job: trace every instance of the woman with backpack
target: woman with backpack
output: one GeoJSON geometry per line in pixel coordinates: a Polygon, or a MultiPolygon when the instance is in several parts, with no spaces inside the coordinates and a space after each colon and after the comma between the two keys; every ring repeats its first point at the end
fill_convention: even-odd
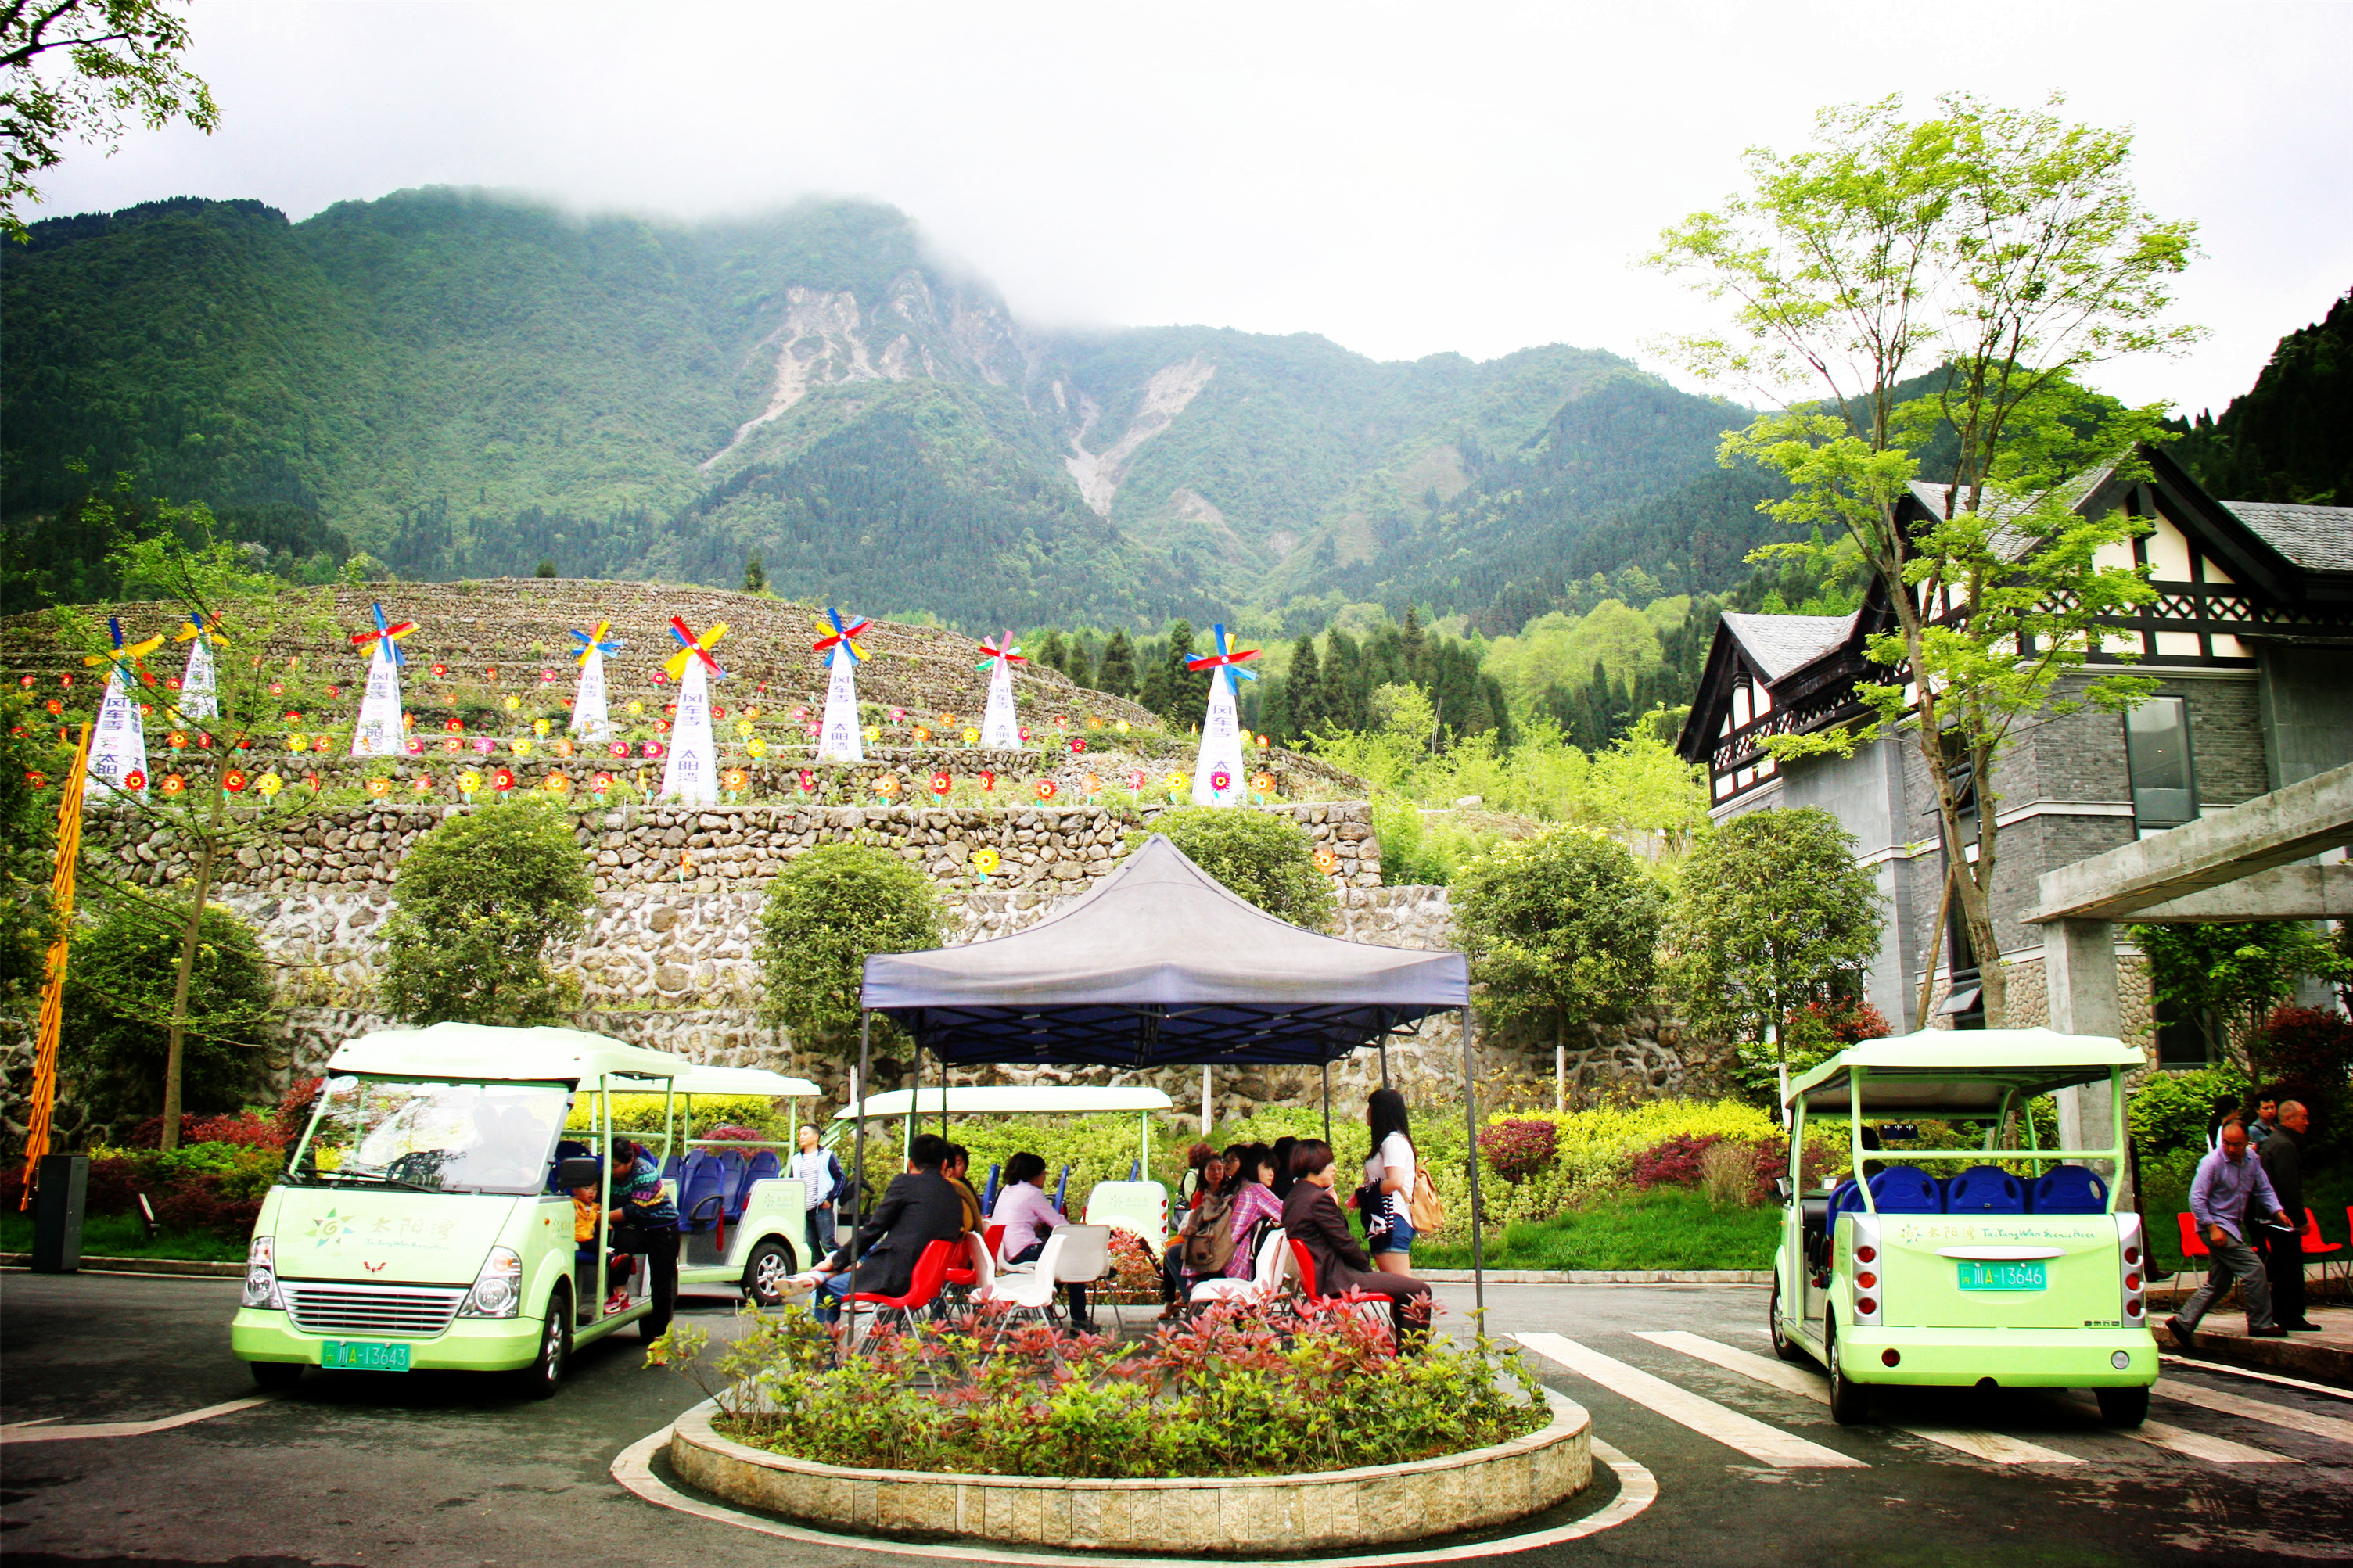
{"type": "Polygon", "coordinates": [[[1366,1162],[1359,1204],[1372,1262],[1382,1273],[1410,1275],[1410,1248],[1417,1234],[1411,1213],[1419,1183],[1429,1180],[1419,1170],[1410,1134],[1407,1106],[1400,1091],[1386,1088],[1372,1092],[1366,1106],[1372,1150],[1366,1162]]]}
{"type": "Polygon", "coordinates": [[[1262,1143],[1231,1145],[1222,1156],[1225,1182],[1196,1210],[1183,1247],[1183,1290],[1188,1299],[1192,1287],[1207,1278],[1249,1279],[1254,1270],[1256,1246],[1267,1226],[1280,1226],[1282,1205],[1270,1189],[1273,1173],[1271,1151],[1262,1143]]]}

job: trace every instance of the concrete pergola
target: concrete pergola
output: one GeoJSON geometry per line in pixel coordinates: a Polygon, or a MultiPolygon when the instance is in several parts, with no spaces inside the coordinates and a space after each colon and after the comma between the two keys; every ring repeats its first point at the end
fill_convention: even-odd
{"type": "MultiPolygon", "coordinates": [[[[2307,778],[2191,823],[2050,871],[2038,879],[2039,910],[2025,919],[2046,926],[2044,958],[2051,1028],[2063,1032],[2115,1037],[2121,1034],[2118,975],[2114,922],[2243,922],[2282,920],[2353,919],[2353,864],[2296,864],[2325,851],[2353,847],[2353,764],[2307,778]]],[[[2084,1125],[2107,1126],[2107,1089],[2102,1086],[2061,1094],[2062,1139],[2078,1139],[2084,1125]]]]}

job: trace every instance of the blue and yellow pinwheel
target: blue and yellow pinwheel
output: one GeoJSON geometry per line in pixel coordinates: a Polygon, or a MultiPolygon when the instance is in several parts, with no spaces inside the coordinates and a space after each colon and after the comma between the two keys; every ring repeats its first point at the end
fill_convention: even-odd
{"type": "Polygon", "coordinates": [[[110,616],[108,622],[112,647],[109,652],[85,656],[85,665],[92,667],[111,666],[121,674],[127,684],[135,684],[138,679],[137,661],[163,646],[165,639],[162,633],[137,644],[126,645],[119,619],[110,616]]]}
{"type": "Polygon", "coordinates": [[[180,642],[198,640],[214,647],[226,647],[229,640],[221,628],[221,616],[216,612],[203,616],[190,616],[185,619],[182,629],[175,634],[174,640],[180,642]]]}
{"type": "Polygon", "coordinates": [[[700,658],[713,678],[725,679],[726,674],[709,651],[730,629],[724,622],[714,623],[697,638],[681,618],[673,616],[669,623],[671,635],[681,645],[681,651],[670,658],[662,667],[673,680],[682,679],[691,662],[700,658]]]}
{"type": "Polygon", "coordinates": [[[1259,658],[1262,649],[1229,649],[1227,630],[1221,623],[1212,627],[1216,650],[1214,654],[1188,659],[1187,666],[1188,670],[1202,671],[1224,668],[1232,676],[1255,680],[1258,677],[1255,672],[1242,667],[1242,661],[1259,658]]]}
{"type": "Polygon", "coordinates": [[[395,667],[404,666],[406,661],[396,640],[418,629],[414,621],[389,622],[379,603],[371,605],[375,626],[351,636],[352,644],[372,657],[380,645],[395,667]]]}
{"type": "Polygon", "coordinates": [[[591,654],[600,654],[608,658],[617,657],[627,645],[620,639],[607,639],[610,621],[599,621],[591,634],[574,629],[567,634],[580,646],[575,663],[585,668],[591,654]]]}
{"type": "Polygon", "coordinates": [[[814,652],[827,653],[838,647],[845,649],[853,662],[862,661],[866,656],[855,638],[871,626],[871,619],[863,619],[846,626],[837,609],[828,606],[823,617],[814,622],[819,631],[827,635],[812,645],[814,652]]]}

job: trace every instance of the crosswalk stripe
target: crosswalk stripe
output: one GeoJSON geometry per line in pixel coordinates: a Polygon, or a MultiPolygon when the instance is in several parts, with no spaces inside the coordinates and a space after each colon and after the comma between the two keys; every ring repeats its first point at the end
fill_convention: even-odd
{"type": "MultiPolygon", "coordinates": [[[[2145,1420],[2137,1426],[2110,1428],[2116,1435],[2210,1462],[2222,1464],[2295,1464],[2303,1461],[2253,1446],[2154,1420],[2145,1420]]],[[[2069,1405],[2089,1405],[2092,1402],[2091,1394],[2071,1391],[2062,1396],[2069,1405]]]]}
{"type": "Polygon", "coordinates": [[[2248,1398],[2231,1393],[2159,1378],[2153,1391],[2162,1397],[2217,1412],[2300,1431],[2342,1444],[2353,1445],[2353,1422],[2248,1398]]]}
{"type": "Polygon", "coordinates": [[[1785,1468],[1868,1468],[1865,1463],[1745,1415],[1561,1335],[1537,1332],[1514,1335],[1524,1347],[1691,1430],[1768,1465],[1785,1468]]]}
{"type": "MultiPolygon", "coordinates": [[[[1637,1332],[1637,1337],[1824,1404],[1828,1401],[1827,1378],[1799,1366],[1737,1349],[1698,1335],[1678,1331],[1637,1332]]],[[[1992,1463],[2073,1464],[2084,1462],[2078,1457],[1990,1431],[1966,1428],[1890,1424],[1896,1429],[1992,1463]]]]}

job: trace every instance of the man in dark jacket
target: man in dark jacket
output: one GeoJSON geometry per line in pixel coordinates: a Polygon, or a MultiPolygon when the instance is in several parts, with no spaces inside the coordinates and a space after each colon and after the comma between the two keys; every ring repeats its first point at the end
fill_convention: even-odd
{"type": "MultiPolygon", "coordinates": [[[[2259,1156],[2282,1209],[2291,1222],[2300,1226],[2306,1208],[2301,1176],[2301,1139],[2309,1127],[2308,1110],[2300,1101],[2287,1100],[2278,1105],[2276,1121],[2269,1137],[2260,1144],[2259,1156]]],[[[2284,1329],[2300,1331],[2320,1331],[2306,1316],[2306,1266],[2301,1236],[2266,1226],[2264,1233],[2266,1260],[2275,1321],[2284,1329]]]]}
{"type": "Polygon", "coordinates": [[[915,1264],[933,1240],[960,1241],[964,1234],[964,1199],[941,1173],[949,1145],[937,1135],[926,1133],[913,1139],[905,1173],[894,1178],[870,1215],[864,1215],[850,1242],[812,1271],[818,1287],[811,1309],[821,1322],[838,1321],[843,1300],[851,1293],[902,1296],[911,1286],[915,1264]],[[853,1255],[857,1260],[854,1276],[849,1272],[853,1255]]]}

